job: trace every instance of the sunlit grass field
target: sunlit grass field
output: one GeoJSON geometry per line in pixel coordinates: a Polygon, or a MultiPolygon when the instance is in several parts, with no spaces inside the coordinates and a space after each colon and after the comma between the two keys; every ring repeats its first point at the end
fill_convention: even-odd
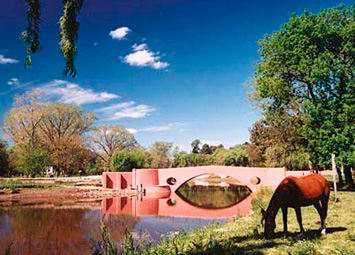
{"type": "Polygon", "coordinates": [[[299,226],[293,209],[289,208],[288,219],[288,224],[289,232],[286,236],[282,233],[283,229],[282,216],[281,209],[276,219],[277,224],[276,233],[273,238],[267,239],[263,236],[260,222],[261,218],[260,210],[261,206],[265,208],[272,194],[269,190],[262,190],[256,197],[253,202],[253,213],[246,217],[237,217],[231,220],[227,224],[210,226],[187,233],[181,233],[173,235],[170,239],[156,246],[154,245],[140,251],[141,254],[252,254],[259,255],[263,254],[274,255],[279,255],[284,254],[288,255],[339,254],[344,255],[351,254],[355,254],[355,193],[347,191],[338,192],[339,202],[334,202],[334,193],[332,192],[330,197],[327,224],[327,234],[322,237],[319,230],[320,224],[320,219],[315,207],[302,207],[303,225],[306,232],[303,236],[299,234],[299,226]]]}

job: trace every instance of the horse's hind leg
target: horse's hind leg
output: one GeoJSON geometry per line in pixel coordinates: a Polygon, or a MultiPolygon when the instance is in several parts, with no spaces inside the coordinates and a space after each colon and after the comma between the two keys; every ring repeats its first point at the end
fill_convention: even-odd
{"type": "Polygon", "coordinates": [[[298,223],[299,223],[301,233],[304,233],[305,232],[303,228],[302,222],[302,218],[301,211],[300,207],[296,207],[294,208],[296,213],[298,223]]]}
{"type": "Polygon", "coordinates": [[[321,219],[321,233],[324,234],[325,234],[325,218],[324,209],[321,205],[320,201],[316,201],[314,204],[315,208],[316,208],[319,215],[321,219]]]}
{"type": "Polygon", "coordinates": [[[322,234],[325,234],[326,232],[326,223],[325,223],[327,215],[328,206],[329,196],[329,191],[328,194],[327,194],[322,197],[320,202],[321,202],[323,214],[324,222],[323,220],[322,230],[322,234]]]}

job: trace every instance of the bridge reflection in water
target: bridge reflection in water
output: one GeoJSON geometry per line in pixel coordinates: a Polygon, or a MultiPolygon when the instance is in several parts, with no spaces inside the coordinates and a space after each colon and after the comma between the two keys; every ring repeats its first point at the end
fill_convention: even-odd
{"type": "Polygon", "coordinates": [[[105,198],[103,199],[102,208],[103,214],[129,214],[135,217],[146,216],[178,217],[185,218],[216,219],[228,218],[235,215],[239,215],[241,216],[249,214],[251,210],[251,196],[249,195],[244,196],[242,200],[237,201],[237,203],[221,208],[204,208],[203,206],[199,206],[194,203],[189,202],[187,198],[183,198],[176,193],[172,193],[168,196],[162,197],[121,197],[105,198]]]}

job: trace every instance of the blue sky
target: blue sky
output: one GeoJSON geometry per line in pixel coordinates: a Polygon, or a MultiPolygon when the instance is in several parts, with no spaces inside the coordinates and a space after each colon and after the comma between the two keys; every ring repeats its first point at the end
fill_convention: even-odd
{"type": "Polygon", "coordinates": [[[282,24],[288,21],[293,12],[299,14],[306,8],[316,13],[321,9],[339,5],[341,3],[350,4],[354,1],[331,1],[323,0],[293,1],[169,0],[104,0],[100,1],[86,0],[79,18],[80,22],[79,38],[77,44],[79,51],[76,61],[77,75],[74,79],[61,77],[64,62],[58,45],[59,39],[58,19],[61,13],[61,1],[42,0],[41,41],[45,47],[33,57],[33,65],[29,70],[24,69],[25,45],[18,37],[26,26],[26,8],[24,1],[0,0],[0,121],[13,104],[13,96],[39,87],[50,100],[78,104],[86,111],[93,111],[99,118],[95,125],[106,124],[119,124],[134,132],[137,139],[142,145],[147,147],[155,141],[170,141],[186,150],[195,138],[212,144],[221,143],[227,147],[249,140],[249,128],[260,116],[260,112],[247,101],[247,89],[244,85],[252,76],[259,58],[257,42],[263,36],[279,29],[282,24]]]}

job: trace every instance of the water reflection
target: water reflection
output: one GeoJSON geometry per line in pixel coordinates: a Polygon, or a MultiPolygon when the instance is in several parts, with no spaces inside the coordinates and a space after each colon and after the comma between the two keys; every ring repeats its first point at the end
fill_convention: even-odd
{"type": "MultiPolygon", "coordinates": [[[[3,254],[6,248],[12,243],[11,248],[11,254],[90,254],[90,249],[92,245],[92,240],[101,240],[100,226],[101,210],[79,209],[59,209],[49,208],[45,209],[33,208],[19,208],[0,212],[0,221],[2,224],[0,227],[0,253],[3,254]]],[[[105,219],[112,240],[117,242],[123,239],[125,229],[132,231],[138,220],[130,215],[107,215],[105,219]]]]}
{"type": "Polygon", "coordinates": [[[235,205],[239,203],[249,196],[251,192],[249,188],[245,186],[240,186],[230,185],[226,187],[214,186],[207,187],[205,186],[195,186],[183,185],[176,193],[185,201],[190,204],[200,207],[208,209],[218,209],[227,208],[235,205]]]}
{"type": "Polygon", "coordinates": [[[117,243],[123,240],[125,229],[128,229],[134,237],[138,237],[141,233],[149,233],[151,240],[159,241],[162,235],[167,235],[170,231],[188,230],[198,228],[216,221],[222,222],[227,218],[237,214],[242,215],[249,214],[251,207],[251,196],[236,198],[228,188],[226,193],[215,190],[211,193],[205,190],[196,189],[193,193],[184,191],[187,198],[182,199],[181,195],[175,193],[166,198],[133,197],[129,198],[120,197],[104,198],[101,203],[102,209],[69,207],[62,206],[46,208],[33,206],[29,207],[0,208],[0,254],[4,254],[7,247],[12,243],[11,250],[12,254],[34,254],[38,255],[45,254],[90,254],[90,249],[92,245],[92,240],[101,240],[100,225],[100,220],[103,216],[107,226],[112,240],[117,243]],[[211,204],[210,195],[214,199],[224,201],[217,204],[211,204]],[[238,203],[226,206],[229,202],[238,203]],[[206,194],[195,195],[201,191],[206,194]],[[219,195],[213,195],[215,191],[219,195]],[[228,198],[222,198],[225,194],[228,198]]]}
{"type": "MultiPolygon", "coordinates": [[[[171,194],[169,198],[148,198],[150,197],[140,198],[135,197],[129,198],[123,198],[119,197],[107,198],[103,199],[103,205],[102,210],[104,214],[129,214],[135,217],[148,216],[157,216],[181,218],[217,219],[228,218],[235,215],[248,215],[251,209],[251,196],[247,195],[247,192],[241,192],[239,197],[228,193],[231,199],[225,199],[233,204],[228,203],[227,207],[224,198],[212,196],[215,200],[222,200],[222,204],[218,201],[213,204],[208,196],[209,192],[206,192],[207,196],[201,195],[195,196],[189,196],[191,200],[196,201],[196,203],[192,203],[187,199],[176,193],[171,194]],[[202,202],[197,202],[198,197],[206,197],[207,200],[202,200],[202,202]],[[202,204],[207,206],[200,206],[202,204]]],[[[193,194],[201,194],[197,192],[193,194]]]]}

